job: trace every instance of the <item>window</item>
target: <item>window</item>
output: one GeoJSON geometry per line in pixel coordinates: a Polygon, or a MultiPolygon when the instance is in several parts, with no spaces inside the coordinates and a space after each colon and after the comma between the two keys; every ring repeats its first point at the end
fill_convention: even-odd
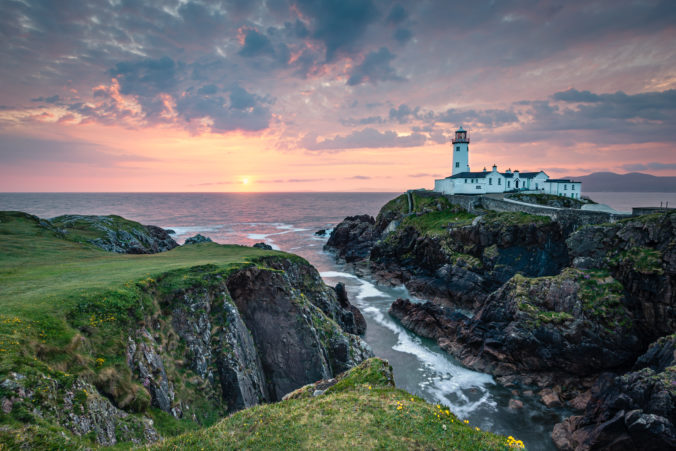
{"type": "Polygon", "coordinates": [[[460,151],[460,146],[456,146],[456,151],[460,151]]]}
{"type": "Polygon", "coordinates": [[[476,189],[481,189],[481,186],[480,185],[476,185],[476,189]]]}
{"type": "Polygon", "coordinates": [[[468,183],[468,179],[465,178],[464,181],[466,185],[468,183]]]}
{"type": "Polygon", "coordinates": [[[510,181],[507,181],[506,184],[507,184],[507,188],[510,188],[510,181]]]}
{"type": "Polygon", "coordinates": [[[493,184],[492,180],[494,179],[490,178],[489,179],[489,185],[492,185],[493,184]]]}
{"type": "Polygon", "coordinates": [[[459,162],[456,162],[455,165],[456,168],[459,168],[459,162]]]}
{"type": "Polygon", "coordinates": [[[567,185],[564,185],[564,190],[567,190],[567,185]]]}
{"type": "Polygon", "coordinates": [[[536,190],[539,189],[539,184],[537,183],[535,183],[535,188],[536,190]]]}
{"type": "Polygon", "coordinates": [[[498,185],[501,185],[501,180],[503,179],[498,179],[498,185]]]}

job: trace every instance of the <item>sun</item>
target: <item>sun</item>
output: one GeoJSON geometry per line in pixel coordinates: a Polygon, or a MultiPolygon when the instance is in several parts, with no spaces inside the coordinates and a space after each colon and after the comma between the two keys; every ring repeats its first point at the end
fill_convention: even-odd
{"type": "Polygon", "coordinates": [[[246,177],[242,179],[243,186],[244,185],[248,185],[249,183],[249,178],[246,178],[246,177]]]}

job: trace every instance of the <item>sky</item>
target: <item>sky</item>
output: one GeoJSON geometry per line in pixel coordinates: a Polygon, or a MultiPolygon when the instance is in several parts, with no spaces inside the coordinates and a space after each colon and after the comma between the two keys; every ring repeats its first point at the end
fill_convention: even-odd
{"type": "Polygon", "coordinates": [[[419,0],[414,2],[375,0],[100,0],[96,1],[0,0],[0,192],[389,191],[433,187],[433,179],[451,175],[450,139],[459,125],[470,131],[470,167],[476,171],[497,164],[499,170],[544,170],[552,177],[575,176],[601,171],[676,175],[676,2],[672,0],[494,1],[419,0]]]}

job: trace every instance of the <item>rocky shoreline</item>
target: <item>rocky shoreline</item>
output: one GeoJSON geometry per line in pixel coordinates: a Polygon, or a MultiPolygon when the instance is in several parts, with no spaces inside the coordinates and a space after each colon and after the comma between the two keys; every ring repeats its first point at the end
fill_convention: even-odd
{"type": "Polygon", "coordinates": [[[611,224],[581,226],[534,215],[475,210],[468,212],[440,195],[424,193],[414,194],[411,212],[405,195],[386,204],[377,217],[351,216],[336,226],[326,246],[358,272],[367,273],[383,284],[405,284],[412,294],[432,301],[420,304],[398,299],[389,310],[403,325],[421,336],[435,339],[443,349],[459,358],[468,367],[492,374],[506,386],[536,391],[547,406],[565,405],[585,413],[558,424],[552,436],[559,449],[665,449],[676,446],[674,423],[676,396],[672,362],[640,365],[646,354],[674,354],[674,340],[655,341],[676,332],[676,214],[661,214],[627,219],[611,224]],[[635,396],[624,393],[636,384],[645,388],[635,396]],[[654,395],[662,400],[659,408],[652,408],[654,395]],[[662,385],[646,380],[652,378],[667,381],[662,385]],[[656,345],[663,351],[649,351],[656,345]],[[654,374],[646,375],[648,366],[654,374]]]}

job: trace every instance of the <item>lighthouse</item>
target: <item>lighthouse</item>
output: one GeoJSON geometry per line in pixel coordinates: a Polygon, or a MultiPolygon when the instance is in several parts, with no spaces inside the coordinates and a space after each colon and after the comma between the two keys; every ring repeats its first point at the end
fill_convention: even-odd
{"type": "Polygon", "coordinates": [[[452,161],[452,175],[454,175],[465,172],[470,172],[468,161],[468,151],[469,139],[468,132],[461,127],[455,132],[455,136],[452,140],[452,152],[453,156],[452,161]]]}

